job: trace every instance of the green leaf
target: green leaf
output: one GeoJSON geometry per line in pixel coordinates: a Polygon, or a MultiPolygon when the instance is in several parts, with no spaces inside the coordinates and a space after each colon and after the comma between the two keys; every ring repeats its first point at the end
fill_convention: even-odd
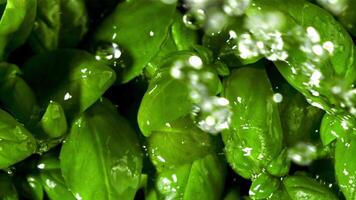
{"type": "Polygon", "coordinates": [[[36,8],[37,0],[6,0],[6,6],[2,14],[0,24],[0,60],[3,61],[8,55],[12,51],[20,46],[24,43],[31,32],[36,14],[36,8]]]}
{"type": "MultiPolygon", "coordinates": [[[[339,187],[343,193],[347,200],[351,200],[356,198],[356,187],[354,183],[356,175],[356,162],[354,162],[354,159],[356,151],[356,144],[355,129],[353,130],[354,134],[353,135],[349,134],[342,138],[337,140],[335,148],[335,171],[336,177],[339,187]]],[[[344,130],[344,133],[346,133],[347,130],[344,130]]]]}
{"type": "Polygon", "coordinates": [[[29,85],[22,79],[20,69],[16,65],[2,62],[4,63],[0,63],[0,100],[4,106],[16,119],[25,124],[29,126],[34,126],[39,119],[39,107],[37,101],[33,92],[29,85]]]}
{"type": "MultiPolygon", "coordinates": [[[[249,19],[247,23],[253,30],[264,29],[253,21],[269,16],[277,17],[275,27],[271,27],[271,31],[280,35],[283,49],[281,50],[289,57],[282,59],[272,59],[284,78],[295,88],[305,96],[312,105],[323,109],[331,113],[341,113],[345,112],[351,115],[353,104],[343,95],[352,91],[356,78],[356,66],[355,57],[356,53],[352,39],[341,25],[328,12],[313,4],[302,0],[283,1],[277,0],[266,1],[260,0],[254,0],[254,6],[251,6],[247,13],[249,19]]],[[[272,45],[272,56],[273,54],[273,39],[270,45],[272,45]]]]}
{"type": "Polygon", "coordinates": [[[214,148],[213,138],[207,133],[203,132],[194,125],[189,117],[185,117],[177,120],[165,127],[153,132],[153,134],[148,138],[149,152],[150,158],[153,163],[158,171],[161,171],[165,169],[171,169],[185,164],[189,164],[200,158],[213,152],[214,148]],[[175,149],[173,150],[167,150],[169,149],[175,149]]]}
{"type": "Polygon", "coordinates": [[[36,149],[36,142],[34,138],[23,126],[23,125],[18,122],[9,114],[2,110],[0,110],[0,169],[3,169],[20,161],[24,159],[34,153],[36,149]]]}
{"type": "Polygon", "coordinates": [[[279,156],[272,160],[268,165],[266,169],[269,174],[280,177],[283,176],[287,175],[289,173],[289,169],[291,164],[289,159],[288,156],[288,152],[286,148],[282,150],[279,156]]]}
{"type": "Polygon", "coordinates": [[[316,1],[323,7],[334,15],[352,35],[356,36],[356,14],[353,9],[353,5],[355,5],[356,1],[354,0],[340,0],[336,2],[332,2],[320,0],[316,1]]]}
{"type": "Polygon", "coordinates": [[[251,178],[254,174],[258,174],[275,158],[279,155],[282,149],[283,135],[277,105],[273,100],[273,93],[272,88],[264,69],[249,67],[246,67],[232,71],[229,77],[224,82],[224,87],[223,96],[229,100],[233,112],[230,128],[222,132],[227,160],[232,167],[237,173],[245,178],[251,178]]]}
{"type": "Polygon", "coordinates": [[[73,0],[69,1],[65,0],[37,0],[37,14],[34,27],[32,31],[31,35],[29,39],[31,47],[37,52],[42,52],[59,48],[64,48],[75,47],[85,34],[88,30],[88,18],[85,5],[83,0],[73,0]]]}
{"type": "Polygon", "coordinates": [[[51,100],[60,104],[63,108],[68,118],[71,119],[76,113],[84,111],[98,100],[101,96],[115,81],[115,73],[111,68],[95,60],[94,57],[86,52],[78,50],[56,50],[58,51],[49,52],[33,57],[30,61],[25,64],[24,73],[24,78],[33,88],[42,106],[47,107],[51,100]]]}
{"type": "Polygon", "coordinates": [[[182,14],[176,13],[173,21],[171,25],[167,36],[165,40],[160,47],[158,52],[148,63],[145,69],[147,71],[150,78],[153,78],[155,74],[164,61],[167,56],[171,56],[177,51],[188,50],[192,50],[198,42],[198,40],[196,32],[186,27],[183,21],[182,14]]]}
{"type": "Polygon", "coordinates": [[[169,28],[173,21],[175,13],[176,4],[164,4],[163,2],[154,0],[135,0],[131,1],[127,1],[119,4],[114,12],[108,17],[104,21],[95,33],[94,40],[98,42],[115,43],[121,48],[125,62],[121,69],[119,69],[118,80],[123,83],[127,82],[139,75],[150,60],[158,53],[168,34],[169,28]],[[150,23],[146,23],[149,18],[150,23]]]}
{"type": "Polygon", "coordinates": [[[58,138],[66,134],[67,130],[67,123],[66,119],[65,114],[61,105],[53,101],[51,101],[48,106],[47,109],[40,122],[43,130],[49,138],[58,138]]]}
{"type": "Polygon", "coordinates": [[[283,179],[283,183],[289,195],[292,200],[298,200],[302,199],[315,200],[325,199],[326,200],[337,200],[338,198],[325,186],[320,184],[316,181],[310,178],[305,176],[296,175],[294,176],[290,176],[283,179]]]}
{"type": "Polygon", "coordinates": [[[68,189],[65,183],[60,170],[58,169],[56,170],[42,170],[40,174],[42,184],[47,195],[51,200],[63,200],[61,199],[70,200],[74,200],[77,198],[80,198],[80,196],[76,196],[76,198],[74,196],[68,189]]]}
{"type": "Polygon", "coordinates": [[[221,199],[224,184],[225,174],[225,169],[223,164],[220,159],[213,155],[207,155],[207,156],[197,160],[190,164],[183,165],[172,170],[168,170],[163,172],[159,174],[156,180],[156,186],[162,198],[167,199],[181,199],[186,200],[193,199],[197,199],[216,200],[221,199]]]}
{"type": "Polygon", "coordinates": [[[316,135],[315,132],[319,127],[322,116],[324,112],[320,109],[316,107],[310,105],[305,99],[305,97],[294,89],[288,84],[282,84],[280,90],[283,100],[279,105],[281,122],[283,130],[284,135],[284,139],[288,146],[293,146],[300,142],[311,142],[314,140],[313,135],[316,135]]]}
{"type": "Polygon", "coordinates": [[[70,134],[63,146],[61,150],[60,159],[61,169],[65,180],[72,193],[84,199],[92,200],[101,199],[133,199],[139,186],[142,166],[142,155],[136,135],[125,119],[118,115],[114,106],[104,100],[94,105],[88,110],[77,118],[73,123],[70,134]]]}
{"type": "Polygon", "coordinates": [[[254,178],[250,187],[249,194],[252,199],[266,199],[277,190],[279,189],[280,184],[281,184],[279,179],[270,175],[271,174],[265,173],[261,173],[254,178]]]}
{"type": "Polygon", "coordinates": [[[25,177],[20,177],[24,179],[21,180],[21,189],[23,193],[23,196],[25,196],[31,199],[32,200],[43,200],[44,192],[43,193],[43,188],[40,177],[38,175],[34,175],[30,174],[25,177]]]}
{"type": "Polygon", "coordinates": [[[0,199],[5,200],[18,200],[19,198],[16,190],[12,182],[12,181],[11,177],[2,173],[0,173],[0,199]]]}
{"type": "Polygon", "coordinates": [[[355,129],[355,121],[352,119],[343,118],[341,119],[337,116],[329,114],[325,114],[322,120],[322,123],[320,129],[320,134],[322,143],[326,146],[332,142],[337,139],[341,139],[350,134],[356,134],[356,133],[352,131],[355,129]]]}
{"type": "MultiPolygon", "coordinates": [[[[179,118],[190,114],[193,107],[193,103],[191,99],[192,84],[188,81],[182,80],[172,77],[172,69],[175,63],[179,62],[183,63],[181,72],[183,75],[185,69],[195,69],[189,65],[188,61],[192,56],[196,56],[196,53],[188,51],[181,51],[183,52],[178,52],[167,59],[156,75],[150,82],[148,89],[141,102],[138,115],[138,122],[140,129],[145,136],[149,136],[153,131],[163,127],[175,120],[179,118]]],[[[203,79],[205,74],[213,75],[206,82],[207,92],[212,95],[218,94],[221,87],[221,84],[219,78],[214,70],[207,65],[204,65],[203,68],[198,71],[193,72],[203,79]]]]}
{"type": "Polygon", "coordinates": [[[223,200],[238,200],[242,199],[239,197],[241,196],[239,191],[237,189],[233,188],[231,188],[227,193],[224,198],[223,200]]]}

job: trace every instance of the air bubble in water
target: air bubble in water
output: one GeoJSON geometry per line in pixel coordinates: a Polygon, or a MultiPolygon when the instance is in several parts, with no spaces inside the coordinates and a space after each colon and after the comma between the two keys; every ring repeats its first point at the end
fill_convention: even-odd
{"type": "Polygon", "coordinates": [[[232,114],[229,105],[229,101],[225,98],[213,96],[202,100],[202,102],[196,106],[192,114],[199,128],[204,131],[212,134],[216,134],[228,128],[230,124],[232,114]]]}
{"type": "Polygon", "coordinates": [[[186,27],[196,30],[197,29],[202,28],[206,20],[206,18],[205,11],[201,9],[193,9],[189,11],[183,16],[183,21],[186,27]]]}
{"type": "Polygon", "coordinates": [[[225,0],[223,5],[223,9],[225,13],[231,16],[239,16],[243,14],[249,6],[250,4],[250,0],[225,0]]]}
{"type": "Polygon", "coordinates": [[[124,67],[123,66],[121,61],[122,51],[117,43],[109,42],[103,42],[98,45],[97,46],[95,52],[95,59],[99,61],[102,61],[110,65],[115,67],[120,64],[120,66],[124,67]]]}

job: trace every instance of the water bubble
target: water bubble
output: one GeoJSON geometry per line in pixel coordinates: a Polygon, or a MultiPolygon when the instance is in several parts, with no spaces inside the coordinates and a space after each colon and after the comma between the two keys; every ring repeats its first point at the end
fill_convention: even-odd
{"type": "Polygon", "coordinates": [[[46,179],[45,182],[48,187],[53,189],[54,188],[56,187],[56,183],[53,181],[49,179],[46,179]]]}
{"type": "MultiPolygon", "coordinates": [[[[125,66],[121,58],[122,56],[122,50],[120,49],[118,44],[113,42],[100,42],[96,47],[95,54],[95,58],[96,60],[104,62],[110,65],[115,67],[119,65],[122,67],[126,67],[125,66]]],[[[150,34],[151,36],[151,31],[150,34]]]]}
{"type": "Polygon", "coordinates": [[[225,13],[231,16],[239,16],[243,14],[250,5],[250,0],[225,0],[223,5],[223,9],[225,13]]]}
{"type": "Polygon", "coordinates": [[[206,19],[205,11],[201,9],[192,9],[186,13],[183,17],[183,21],[186,27],[190,28],[194,30],[196,30],[200,28],[202,28],[205,23],[206,19]]]}
{"type": "Polygon", "coordinates": [[[212,134],[216,134],[228,128],[230,124],[232,114],[230,109],[229,102],[227,99],[221,97],[217,97],[213,96],[215,97],[210,97],[203,99],[201,103],[197,105],[193,111],[192,115],[197,124],[200,129],[204,131],[212,134]]]}
{"type": "Polygon", "coordinates": [[[275,93],[273,96],[273,101],[277,103],[281,103],[283,100],[283,96],[279,93],[275,93]]]}
{"type": "Polygon", "coordinates": [[[70,93],[66,92],[64,96],[64,100],[66,101],[72,98],[72,95],[70,93]]]}
{"type": "Polygon", "coordinates": [[[301,142],[296,145],[288,150],[288,157],[295,163],[304,166],[308,165],[314,161],[316,159],[317,155],[317,150],[315,146],[311,144],[301,142]]]}

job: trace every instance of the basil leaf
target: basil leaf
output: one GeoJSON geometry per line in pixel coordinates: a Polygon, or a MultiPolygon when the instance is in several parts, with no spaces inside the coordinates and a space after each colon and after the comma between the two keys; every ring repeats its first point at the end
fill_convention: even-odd
{"type": "Polygon", "coordinates": [[[16,65],[2,62],[4,63],[0,63],[0,100],[7,110],[18,120],[26,125],[30,127],[35,125],[39,119],[39,107],[37,101],[33,92],[29,85],[22,79],[20,69],[16,65]]]}
{"type": "Polygon", "coordinates": [[[155,166],[158,171],[161,171],[165,169],[171,169],[182,165],[191,163],[198,159],[203,157],[213,152],[215,148],[215,143],[214,145],[213,138],[207,133],[203,132],[194,125],[191,121],[190,117],[184,117],[186,118],[179,119],[169,124],[169,126],[164,127],[154,132],[148,139],[148,146],[151,151],[149,151],[150,158],[152,162],[155,166]],[[167,149],[176,149],[173,151],[167,151],[167,149]]]}
{"type": "Polygon", "coordinates": [[[9,53],[17,48],[23,44],[24,44],[32,29],[32,28],[36,14],[36,8],[37,0],[6,0],[6,6],[4,10],[1,14],[0,33],[1,37],[0,38],[0,60],[3,61],[7,57],[9,53]]]}
{"type": "Polygon", "coordinates": [[[58,51],[49,52],[33,57],[30,61],[25,64],[24,71],[24,78],[33,88],[42,106],[46,108],[50,101],[55,101],[62,106],[68,118],[71,119],[76,113],[84,111],[98,100],[101,96],[115,81],[115,74],[111,68],[95,60],[93,56],[83,51],[77,50],[56,50],[58,51]]]}
{"type": "Polygon", "coordinates": [[[270,175],[267,173],[261,173],[254,178],[250,187],[249,193],[251,198],[254,199],[266,199],[277,190],[279,189],[280,184],[281,184],[279,179],[270,175]]]}
{"type": "MultiPolygon", "coordinates": [[[[25,196],[31,199],[36,200],[43,200],[44,196],[43,188],[41,180],[39,176],[30,174],[31,175],[27,175],[21,182],[21,184],[20,186],[23,193],[23,196],[25,196]]],[[[22,176],[21,178],[23,178],[22,176]]]]}
{"type": "MultiPolygon", "coordinates": [[[[347,199],[356,199],[356,187],[354,183],[354,180],[356,176],[356,164],[353,160],[356,150],[356,145],[355,128],[353,134],[347,134],[342,138],[338,139],[335,146],[335,172],[337,181],[340,188],[343,193],[347,199]]],[[[342,132],[346,133],[347,129],[342,132]]]]}
{"type": "Polygon", "coordinates": [[[157,188],[162,198],[169,199],[171,198],[176,199],[182,199],[186,200],[191,199],[198,199],[217,200],[221,198],[224,182],[224,166],[222,162],[215,156],[211,155],[207,155],[207,156],[197,160],[190,164],[183,165],[172,170],[163,171],[157,178],[157,183],[156,181],[157,188]]]}
{"type": "Polygon", "coordinates": [[[88,30],[88,18],[86,8],[83,0],[73,0],[69,1],[65,0],[37,0],[37,14],[34,27],[32,31],[31,35],[29,39],[31,46],[36,52],[40,52],[57,49],[58,48],[67,48],[76,46],[88,30]]]}
{"type": "Polygon", "coordinates": [[[232,71],[229,77],[224,82],[224,90],[222,95],[230,101],[233,113],[230,128],[222,132],[227,160],[233,169],[240,175],[245,178],[250,178],[255,174],[259,174],[263,168],[267,166],[270,162],[279,155],[282,150],[283,135],[277,105],[273,100],[273,92],[266,73],[263,69],[249,67],[246,67],[232,71]]]}
{"type": "Polygon", "coordinates": [[[280,92],[284,100],[279,104],[281,122],[284,134],[284,139],[288,146],[293,146],[300,142],[312,142],[316,139],[311,136],[315,135],[315,131],[318,130],[323,113],[321,109],[310,105],[305,99],[305,97],[290,86],[286,84],[282,84],[280,92]]]}
{"type": "Polygon", "coordinates": [[[142,154],[135,133],[127,123],[125,119],[118,115],[114,106],[104,100],[94,105],[88,110],[79,116],[73,123],[70,134],[68,138],[61,149],[60,160],[61,169],[65,180],[72,193],[84,199],[133,199],[140,183],[140,178],[142,166],[142,154]]]}
{"type": "MultiPolygon", "coordinates": [[[[42,184],[46,193],[51,200],[59,200],[63,199],[70,200],[74,200],[76,199],[73,194],[69,191],[65,183],[60,170],[58,169],[56,170],[42,170],[40,174],[42,184]]],[[[79,198],[79,196],[76,197],[79,198]]]]}
{"type": "Polygon", "coordinates": [[[0,176],[0,189],[1,187],[0,194],[0,199],[9,200],[18,200],[19,198],[16,190],[12,182],[12,178],[6,175],[1,173],[0,176]]]}
{"type": "Polygon", "coordinates": [[[279,53],[285,53],[281,59],[273,58],[278,69],[291,85],[304,95],[312,105],[319,107],[331,113],[344,113],[352,114],[352,106],[342,94],[352,91],[356,77],[355,49],[351,38],[346,31],[329,13],[315,5],[305,1],[295,0],[286,2],[277,0],[268,1],[256,0],[247,12],[250,19],[251,26],[257,29],[260,27],[252,25],[254,19],[263,18],[264,16],[273,15],[279,19],[278,28],[274,32],[281,35],[283,51],[279,53]],[[336,94],[332,88],[340,88],[341,92],[336,94]]]}
{"type": "Polygon", "coordinates": [[[23,125],[18,122],[9,114],[2,110],[0,110],[0,169],[3,169],[20,161],[24,159],[34,153],[36,149],[36,142],[34,138],[23,126],[23,125]]]}
{"type": "Polygon", "coordinates": [[[49,138],[58,138],[66,134],[67,130],[67,123],[65,114],[61,105],[53,101],[51,101],[48,106],[40,122],[41,126],[43,130],[49,138]]]}
{"type": "Polygon", "coordinates": [[[112,14],[104,20],[104,21],[97,30],[93,39],[98,43],[104,42],[109,43],[114,43],[118,45],[123,53],[125,63],[118,70],[118,80],[123,83],[127,82],[139,75],[147,64],[159,51],[160,47],[166,38],[175,13],[176,4],[165,4],[161,1],[149,0],[133,0],[120,3],[112,14]],[[150,19],[150,23],[146,23],[148,18],[150,19]],[[139,28],[136,26],[140,24],[139,28]]]}
{"type": "Polygon", "coordinates": [[[356,1],[354,0],[340,0],[336,2],[332,2],[320,0],[316,1],[324,8],[333,14],[344,26],[349,32],[355,36],[356,34],[356,14],[353,9],[353,5],[355,5],[356,1]]]}
{"type": "MultiPolygon", "coordinates": [[[[138,122],[140,129],[145,136],[149,136],[153,131],[165,126],[175,120],[179,118],[190,114],[193,107],[193,103],[190,96],[191,94],[191,86],[189,82],[174,78],[171,73],[175,63],[178,62],[182,63],[182,69],[187,68],[195,69],[190,66],[188,61],[192,56],[196,56],[196,53],[188,51],[182,51],[168,58],[152,80],[150,82],[148,89],[141,102],[138,115],[138,122]]],[[[196,71],[198,76],[202,76],[206,73],[210,73],[211,77],[207,83],[207,92],[213,95],[218,94],[221,87],[221,84],[219,78],[214,70],[207,65],[205,65],[200,71],[196,71]]]]}
{"type": "Polygon", "coordinates": [[[283,179],[283,184],[292,200],[298,200],[303,199],[316,200],[321,199],[330,200],[334,200],[338,199],[327,187],[320,184],[314,180],[310,178],[305,176],[296,175],[294,176],[290,176],[283,179]]]}

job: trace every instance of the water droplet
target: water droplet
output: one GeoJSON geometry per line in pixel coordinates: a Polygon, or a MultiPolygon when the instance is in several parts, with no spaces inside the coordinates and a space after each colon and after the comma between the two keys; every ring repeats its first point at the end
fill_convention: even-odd
{"type": "Polygon", "coordinates": [[[196,30],[197,29],[202,28],[205,23],[206,19],[206,16],[204,10],[200,9],[192,9],[186,13],[183,17],[183,21],[186,27],[196,30]]]}
{"type": "Polygon", "coordinates": [[[223,5],[223,9],[225,13],[231,16],[239,16],[243,14],[250,5],[250,0],[225,0],[223,5]]]}
{"type": "Polygon", "coordinates": [[[200,104],[196,105],[195,109],[193,109],[192,116],[195,121],[200,129],[204,131],[212,134],[216,134],[228,128],[230,124],[232,114],[230,109],[229,102],[227,99],[220,97],[216,97],[212,97],[204,98],[200,104]]]}
{"type": "Polygon", "coordinates": [[[72,95],[70,93],[66,92],[64,96],[64,100],[66,101],[72,98],[72,95]]]}
{"type": "Polygon", "coordinates": [[[49,179],[46,179],[45,182],[48,187],[53,189],[54,188],[56,187],[56,183],[53,181],[49,179]]]}
{"type": "Polygon", "coordinates": [[[277,103],[281,103],[283,100],[283,96],[279,93],[275,93],[273,96],[273,101],[277,103]]]}
{"type": "MultiPolygon", "coordinates": [[[[110,65],[114,67],[120,66],[121,67],[125,67],[123,60],[121,59],[122,55],[122,51],[117,43],[105,42],[101,42],[96,46],[95,55],[95,59],[99,61],[105,62],[105,63],[110,65]]],[[[151,36],[151,32],[154,33],[151,30],[150,34],[151,36]]]]}

